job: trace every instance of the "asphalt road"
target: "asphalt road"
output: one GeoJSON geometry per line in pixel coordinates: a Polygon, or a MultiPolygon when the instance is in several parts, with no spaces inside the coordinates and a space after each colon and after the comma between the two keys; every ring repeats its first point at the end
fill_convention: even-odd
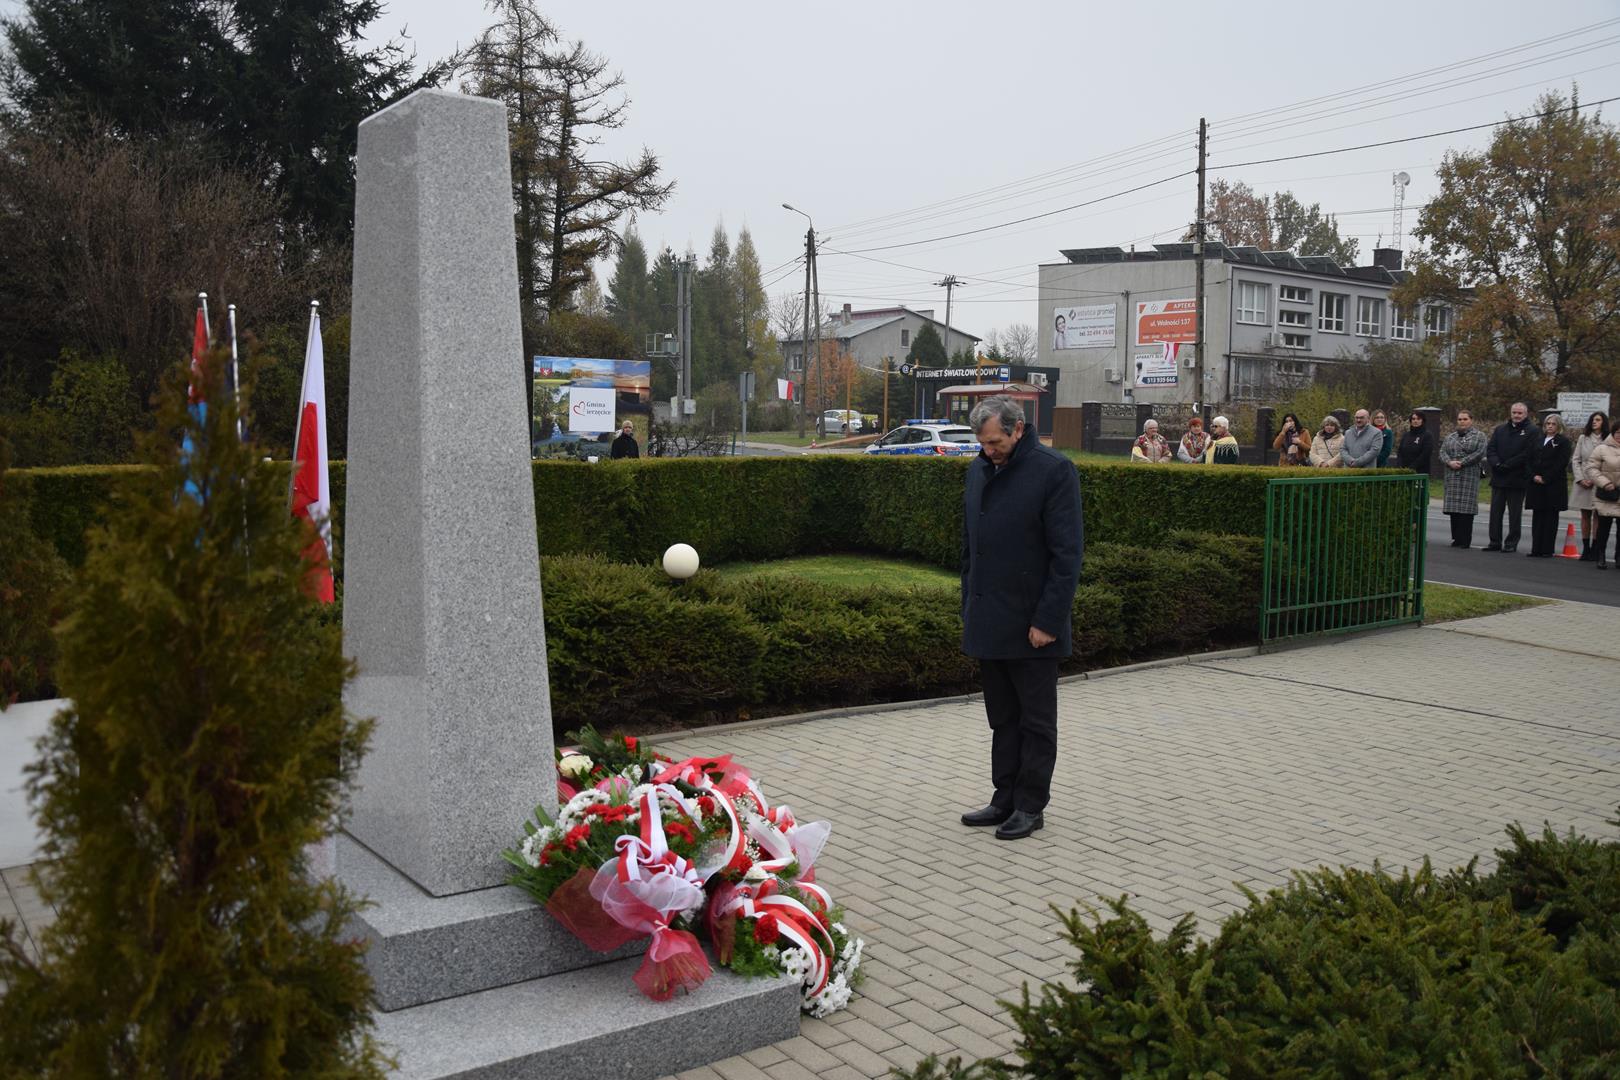
{"type": "MultiPolygon", "coordinates": [[[[1620,606],[1620,568],[1611,563],[1609,571],[1599,572],[1594,564],[1565,558],[1533,559],[1528,557],[1530,513],[1526,510],[1517,553],[1483,552],[1483,545],[1487,543],[1488,507],[1483,504],[1474,522],[1474,546],[1467,550],[1450,547],[1450,519],[1440,511],[1438,501],[1430,504],[1425,576],[1430,582],[1476,587],[1556,599],[1620,606]]],[[[1561,518],[1556,549],[1562,551],[1567,524],[1574,523],[1579,547],[1579,515],[1568,511],[1561,518]]],[[[1611,534],[1611,558],[1614,540],[1611,534]]]]}

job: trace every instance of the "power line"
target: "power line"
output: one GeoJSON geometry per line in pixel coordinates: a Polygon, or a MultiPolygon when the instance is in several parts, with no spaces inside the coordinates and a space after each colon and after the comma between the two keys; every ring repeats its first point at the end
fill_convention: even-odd
{"type": "MultiPolygon", "coordinates": [[[[1262,159],[1212,167],[1211,171],[1228,171],[1234,169],[1287,161],[1299,160],[1394,145],[1503,126],[1543,118],[1567,111],[1571,106],[1492,122],[1461,127],[1419,135],[1321,151],[1262,159]]],[[[1592,102],[1582,103],[1574,108],[1584,109],[1593,108],[1620,100],[1619,95],[1592,102]]]]}

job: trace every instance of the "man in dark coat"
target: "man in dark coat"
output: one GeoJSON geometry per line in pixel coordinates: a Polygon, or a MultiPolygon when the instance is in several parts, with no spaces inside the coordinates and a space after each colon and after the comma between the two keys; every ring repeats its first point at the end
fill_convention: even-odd
{"type": "Polygon", "coordinates": [[[622,458],[639,458],[639,448],[634,435],[634,429],[632,421],[626,420],[622,426],[621,432],[613,441],[610,454],[610,460],[616,460],[622,458]]]}
{"type": "Polygon", "coordinates": [[[1525,402],[1515,402],[1510,409],[1510,420],[1494,429],[1488,444],[1486,457],[1491,483],[1489,542],[1483,550],[1514,552],[1520,537],[1525,494],[1530,481],[1528,470],[1532,456],[1540,442],[1528,422],[1529,410],[1525,402]],[[1505,540],[1503,534],[1503,512],[1508,513],[1508,526],[1505,540]]]}
{"type": "Polygon", "coordinates": [[[1057,675],[1060,661],[1072,653],[1072,607],[1083,558],[1083,513],[1077,473],[1069,459],[1045,446],[1025,426],[1021,406],[1004,395],[983,400],[969,415],[982,449],[966,478],[961,561],[963,652],[980,661],[986,712],[992,733],[991,772],[994,792],[989,806],[962,816],[964,825],[995,826],[998,839],[1019,839],[1042,827],[1056,756],[1057,675]]]}

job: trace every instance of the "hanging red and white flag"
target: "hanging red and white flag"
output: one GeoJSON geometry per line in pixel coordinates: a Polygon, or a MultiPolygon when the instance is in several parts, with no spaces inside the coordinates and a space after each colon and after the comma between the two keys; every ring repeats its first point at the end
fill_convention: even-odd
{"type": "Polygon", "coordinates": [[[310,521],[315,534],[304,553],[309,566],[305,582],[306,591],[322,602],[334,602],[334,588],[331,565],[330,495],[323,352],[317,303],[312,305],[299,414],[295,439],[291,502],[292,516],[310,521]]]}
{"type": "Polygon", "coordinates": [[[795,397],[795,389],[794,384],[791,380],[777,379],[778,400],[792,401],[795,397]]]}

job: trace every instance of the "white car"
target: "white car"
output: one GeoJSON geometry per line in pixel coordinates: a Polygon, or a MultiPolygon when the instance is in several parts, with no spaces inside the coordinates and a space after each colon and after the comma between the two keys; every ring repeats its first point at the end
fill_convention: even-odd
{"type": "Polygon", "coordinates": [[[861,414],[853,410],[835,410],[824,411],[821,423],[822,431],[824,435],[841,434],[853,435],[861,432],[863,425],[861,414]]]}
{"type": "Polygon", "coordinates": [[[912,455],[976,456],[981,448],[974,431],[969,426],[939,421],[911,421],[889,432],[865,450],[865,454],[895,456],[912,455]]]}

